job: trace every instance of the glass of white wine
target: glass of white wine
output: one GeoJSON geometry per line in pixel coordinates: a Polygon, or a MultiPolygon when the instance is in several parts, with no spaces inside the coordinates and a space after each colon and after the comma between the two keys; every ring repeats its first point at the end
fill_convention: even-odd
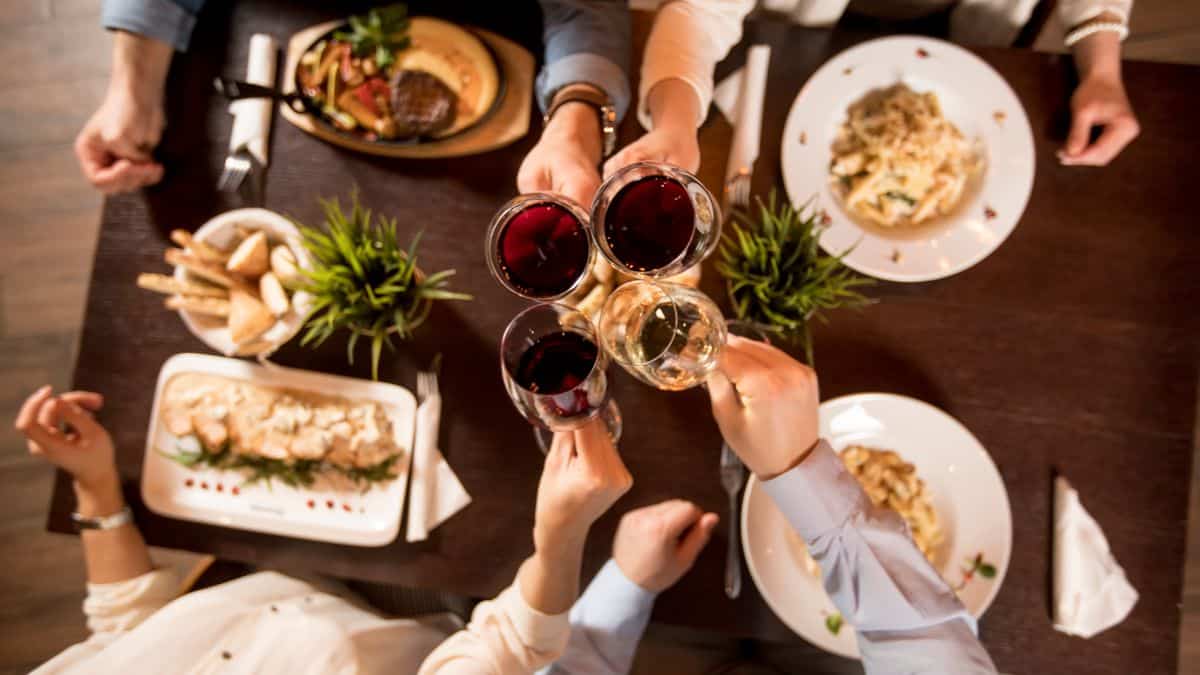
{"type": "Polygon", "coordinates": [[[636,378],[659,389],[674,391],[684,390],[702,384],[717,367],[721,350],[727,338],[726,322],[720,310],[710,298],[694,288],[669,282],[638,279],[623,284],[609,296],[599,318],[598,331],[602,345],[613,359],[636,378]]]}

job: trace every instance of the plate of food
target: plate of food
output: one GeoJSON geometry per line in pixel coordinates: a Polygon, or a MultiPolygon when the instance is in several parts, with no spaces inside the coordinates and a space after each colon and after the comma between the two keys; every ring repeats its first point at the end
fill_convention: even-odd
{"type": "Polygon", "coordinates": [[[958,46],[931,38],[900,36],[873,40],[844,51],[825,63],[804,85],[793,104],[785,126],[782,148],[783,178],[789,197],[795,205],[817,200],[825,230],[820,243],[829,254],[845,254],[844,263],[861,273],[891,281],[918,282],[947,277],[969,268],[997,249],[1018,223],[1031,193],[1036,165],[1031,127],[1020,101],[1004,79],[980,58],[958,46]]]}
{"type": "Polygon", "coordinates": [[[381,546],[390,543],[398,534],[405,499],[415,424],[416,401],[411,393],[398,385],[253,364],[242,360],[198,354],[177,354],[166,361],[159,375],[147,438],[141,485],[142,499],[153,512],[176,518],[293,537],[362,546],[381,546]]]}
{"type": "Polygon", "coordinates": [[[172,276],[148,272],[138,275],[138,287],[166,295],[165,308],[177,311],[189,330],[211,348],[228,356],[267,356],[294,336],[302,327],[311,305],[311,297],[302,289],[308,258],[295,225],[285,217],[265,209],[250,208],[228,211],[210,220],[193,233],[182,230],[173,231],[170,238],[179,247],[166,249],[163,260],[175,268],[172,276]]]}
{"type": "MultiPolygon", "coordinates": [[[[894,394],[864,392],[827,401],[820,406],[820,433],[840,456],[874,504],[895,509],[907,523],[917,545],[976,619],[982,616],[996,596],[1005,577],[1012,551],[1011,509],[1003,481],[988,452],[959,421],[927,403],[894,394]]],[[[850,658],[860,658],[853,626],[841,616],[823,589],[819,570],[801,540],[754,477],[750,477],[743,497],[742,541],[748,569],[763,598],[781,620],[804,639],[828,651],[850,658]]]]}

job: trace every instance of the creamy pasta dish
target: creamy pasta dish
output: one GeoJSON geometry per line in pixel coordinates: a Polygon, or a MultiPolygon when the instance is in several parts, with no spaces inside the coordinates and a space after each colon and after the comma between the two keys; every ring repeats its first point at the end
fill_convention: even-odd
{"type": "Polygon", "coordinates": [[[849,107],[846,120],[839,129],[833,143],[830,176],[833,190],[850,212],[878,225],[889,227],[920,224],[952,210],[965,192],[969,179],[981,169],[982,163],[971,144],[955,126],[943,116],[937,96],[933,92],[917,93],[902,83],[872,91],[849,107]]]}

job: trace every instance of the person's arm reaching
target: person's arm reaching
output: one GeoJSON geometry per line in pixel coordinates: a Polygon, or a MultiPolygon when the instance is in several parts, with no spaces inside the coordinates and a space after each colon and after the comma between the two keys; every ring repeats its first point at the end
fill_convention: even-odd
{"type": "MultiPolygon", "coordinates": [[[[1125,91],[1121,70],[1121,40],[1124,34],[1109,30],[1101,30],[1081,38],[1072,46],[1079,82],[1071,100],[1072,121],[1066,145],[1058,154],[1062,164],[1100,166],[1108,164],[1140,133],[1140,127],[1125,91]],[[1099,127],[1103,130],[1093,142],[1093,127],[1099,127]]],[[[1059,4],[1059,14],[1070,35],[1076,31],[1102,25],[1127,26],[1133,0],[1065,0],[1059,4]]]]}
{"type": "Polygon", "coordinates": [[[727,442],[759,478],[793,528],[803,537],[821,569],[825,588],[838,609],[856,629],[867,673],[992,673],[996,670],[975,634],[975,623],[952,591],[915,546],[902,519],[894,512],[874,507],[832,449],[818,438],[818,387],[815,372],[768,345],[732,336],[722,355],[721,368],[708,381],[714,414],[727,442]]]}
{"type": "MultiPolygon", "coordinates": [[[[136,526],[129,523],[109,530],[86,530],[81,533],[88,583],[84,610],[92,637],[86,642],[71,648],[48,664],[49,671],[90,658],[118,635],[133,628],[176,596],[179,582],[173,570],[154,570],[146,544],[136,526]]],[[[30,454],[42,457],[71,475],[77,500],[76,510],[83,518],[99,518],[116,514],[126,508],[114,459],[115,453],[109,433],[92,417],[104,405],[100,394],[88,392],[67,392],[55,398],[47,385],[31,395],[22,406],[14,425],[26,438],[30,454]]]]}
{"type": "Polygon", "coordinates": [[[577,597],[584,542],[591,525],[632,485],[632,479],[621,460],[603,424],[595,420],[576,432],[556,434],[539,484],[534,531],[534,553],[520,568],[515,583],[493,600],[478,605],[467,627],[450,637],[426,659],[419,672],[423,675],[528,673],[553,661],[565,649],[569,628],[567,613],[577,597]]]}
{"type": "Polygon", "coordinates": [[[548,675],[619,675],[630,671],[639,642],[648,623],[655,599],[659,593],[673,585],[689,570],[708,541],[718,520],[717,514],[704,512],[692,503],[681,500],[671,500],[629,512],[622,519],[613,543],[613,558],[604,565],[570,612],[570,638],[565,651],[552,667],[543,672],[548,675]]]}
{"type": "Polygon", "coordinates": [[[609,175],[629,164],[640,161],[666,162],[694,172],[701,164],[696,130],[706,117],[713,93],[713,71],[716,65],[741,38],[743,18],[756,6],[753,0],[679,0],[662,5],[656,16],[654,25],[646,44],[639,88],[638,119],[649,132],[606,162],[605,174],[609,175]]]}

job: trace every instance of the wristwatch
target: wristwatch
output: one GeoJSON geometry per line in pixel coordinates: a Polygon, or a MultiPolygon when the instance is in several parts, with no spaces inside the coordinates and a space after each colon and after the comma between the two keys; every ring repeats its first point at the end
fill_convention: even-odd
{"type": "Polygon", "coordinates": [[[71,518],[77,530],[112,530],[133,522],[133,513],[127,504],[120,511],[106,516],[89,518],[81,515],[77,512],[71,513],[71,518]]]}
{"type": "Polygon", "coordinates": [[[566,103],[575,102],[580,102],[595,108],[598,114],[601,129],[603,158],[611,155],[615,149],[616,143],[616,125],[617,119],[616,110],[612,103],[606,95],[591,85],[581,84],[572,84],[564,87],[556,93],[549,108],[544,116],[543,123],[547,124],[559,108],[566,103]]]}

